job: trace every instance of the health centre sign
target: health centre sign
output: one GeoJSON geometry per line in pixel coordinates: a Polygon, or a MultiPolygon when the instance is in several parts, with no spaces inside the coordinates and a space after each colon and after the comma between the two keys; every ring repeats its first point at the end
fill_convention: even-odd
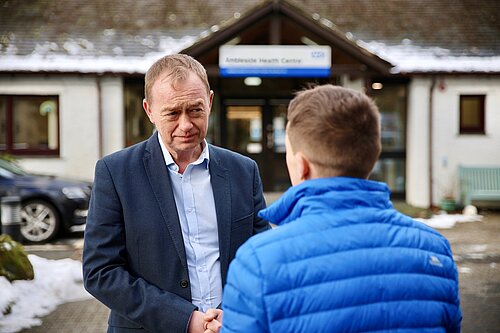
{"type": "Polygon", "coordinates": [[[331,48],[327,46],[287,45],[225,45],[220,47],[219,52],[219,61],[220,75],[223,77],[246,77],[250,76],[269,77],[329,77],[331,65],[331,48]]]}

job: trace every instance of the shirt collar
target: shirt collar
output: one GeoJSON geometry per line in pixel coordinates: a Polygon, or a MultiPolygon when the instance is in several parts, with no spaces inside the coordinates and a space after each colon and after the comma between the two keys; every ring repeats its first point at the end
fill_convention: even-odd
{"type": "MultiPolygon", "coordinates": [[[[173,159],[170,153],[167,149],[162,140],[160,133],[158,131],[158,138],[162,153],[166,164],[168,168],[174,170],[178,172],[179,168],[173,159]]],[[[199,165],[203,164],[207,169],[209,164],[209,151],[207,141],[204,139],[201,144],[203,148],[202,152],[196,161],[189,163],[195,165],[199,165]]]]}

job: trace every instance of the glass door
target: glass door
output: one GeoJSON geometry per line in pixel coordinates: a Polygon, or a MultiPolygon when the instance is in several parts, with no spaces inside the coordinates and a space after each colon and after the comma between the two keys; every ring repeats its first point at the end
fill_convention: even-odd
{"type": "Polygon", "coordinates": [[[254,156],[260,155],[263,151],[263,107],[260,105],[228,105],[226,108],[226,119],[227,141],[226,145],[228,149],[239,152],[245,155],[254,156]]]}
{"type": "Polygon", "coordinates": [[[238,152],[255,160],[258,164],[263,183],[264,191],[284,191],[290,186],[285,159],[285,142],[286,108],[289,100],[226,100],[224,104],[225,118],[223,129],[224,146],[229,149],[238,152]]]}
{"type": "Polygon", "coordinates": [[[268,139],[267,141],[268,167],[271,174],[271,183],[266,190],[282,192],[289,188],[291,185],[286,165],[285,142],[285,131],[287,120],[287,107],[290,100],[269,100],[270,117],[271,116],[266,125],[268,139]]]}
{"type": "Polygon", "coordinates": [[[372,179],[386,182],[391,190],[392,198],[404,198],[406,190],[406,117],[407,94],[406,85],[404,82],[389,82],[380,80],[379,85],[379,89],[374,90],[370,93],[379,107],[381,118],[381,133],[382,151],[370,177],[372,179]]]}

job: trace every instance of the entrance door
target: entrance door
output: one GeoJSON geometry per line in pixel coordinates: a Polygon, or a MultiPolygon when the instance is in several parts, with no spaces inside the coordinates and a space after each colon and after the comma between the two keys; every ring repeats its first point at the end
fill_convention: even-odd
{"type": "Polygon", "coordinates": [[[273,99],[235,99],[224,101],[224,117],[225,121],[222,130],[223,145],[229,149],[236,151],[253,159],[257,162],[263,183],[264,191],[268,192],[283,191],[290,187],[290,183],[286,167],[285,150],[285,139],[286,111],[289,100],[273,99]]]}

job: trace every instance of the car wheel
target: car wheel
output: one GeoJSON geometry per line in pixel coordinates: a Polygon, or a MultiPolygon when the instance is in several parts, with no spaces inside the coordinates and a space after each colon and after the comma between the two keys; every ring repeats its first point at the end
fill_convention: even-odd
{"type": "Polygon", "coordinates": [[[58,213],[52,204],[46,201],[40,200],[31,200],[23,203],[21,210],[21,218],[22,222],[21,229],[21,233],[25,240],[35,243],[44,243],[54,238],[59,230],[60,220],[58,213]]]}

